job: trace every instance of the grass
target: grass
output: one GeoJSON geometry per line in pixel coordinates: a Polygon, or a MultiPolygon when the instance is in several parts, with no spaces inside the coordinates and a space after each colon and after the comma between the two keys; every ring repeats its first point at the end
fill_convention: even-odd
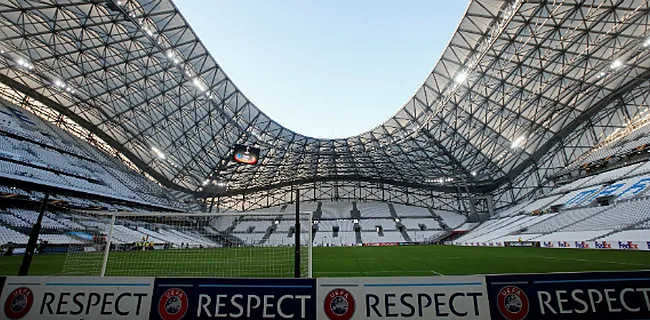
{"type": "MultiPolygon", "coordinates": [[[[313,247],[313,276],[318,277],[401,276],[461,275],[476,274],[535,273],[619,270],[650,270],[650,252],[611,250],[552,249],[536,248],[506,248],[439,246],[425,246],[377,247],[313,247]]],[[[111,253],[106,274],[110,276],[189,276],[212,277],[291,277],[293,273],[293,248],[262,248],[232,248],[111,253]]],[[[63,254],[35,255],[29,275],[98,275],[102,260],[101,253],[78,253],[67,257],[63,254]]],[[[0,257],[0,275],[16,275],[23,256],[0,257]]]]}

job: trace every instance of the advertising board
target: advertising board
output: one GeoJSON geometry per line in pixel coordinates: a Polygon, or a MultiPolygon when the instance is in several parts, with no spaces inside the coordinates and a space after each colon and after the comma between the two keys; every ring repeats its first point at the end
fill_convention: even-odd
{"type": "Polygon", "coordinates": [[[505,320],[542,319],[646,319],[650,318],[650,270],[641,272],[613,272],[546,274],[486,276],[492,318],[505,320]]]}
{"type": "Polygon", "coordinates": [[[108,277],[104,278],[90,277],[7,277],[0,297],[0,301],[3,305],[2,318],[14,320],[19,319],[120,319],[148,319],[154,278],[108,277]]]}
{"type": "Polygon", "coordinates": [[[153,299],[150,313],[151,319],[166,320],[195,319],[212,319],[216,318],[237,319],[316,319],[315,312],[316,300],[315,279],[232,279],[186,278],[159,278],[155,280],[153,299]]]}
{"type": "Polygon", "coordinates": [[[317,311],[318,319],[333,320],[370,319],[490,319],[488,303],[484,277],[478,276],[446,276],[444,277],[404,277],[320,278],[317,283],[318,289],[317,311]]]}

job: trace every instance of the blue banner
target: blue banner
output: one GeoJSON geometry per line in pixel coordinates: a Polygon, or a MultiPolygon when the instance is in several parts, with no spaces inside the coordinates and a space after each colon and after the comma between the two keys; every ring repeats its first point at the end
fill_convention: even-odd
{"type": "Polygon", "coordinates": [[[491,276],[486,277],[492,319],[520,320],[529,319],[650,319],[650,270],[640,272],[611,272],[523,275],[491,276]]]}
{"type": "Polygon", "coordinates": [[[233,319],[316,319],[316,302],[315,279],[237,279],[181,278],[157,278],[155,282],[150,318],[160,320],[203,319],[225,318],[233,319]]]}

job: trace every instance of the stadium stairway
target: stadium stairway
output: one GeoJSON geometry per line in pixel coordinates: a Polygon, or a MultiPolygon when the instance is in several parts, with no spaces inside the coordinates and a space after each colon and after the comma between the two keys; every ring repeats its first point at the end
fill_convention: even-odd
{"type": "Polygon", "coordinates": [[[242,221],[243,217],[239,217],[235,219],[234,219],[231,226],[226,229],[225,231],[226,233],[230,233],[234,231],[234,230],[241,221],[242,221]]]}
{"type": "Polygon", "coordinates": [[[352,204],[353,207],[351,211],[350,210],[350,215],[352,219],[361,219],[361,213],[357,208],[357,202],[355,201],[353,201],[352,204]]]}
{"type": "MultiPolygon", "coordinates": [[[[267,229],[264,236],[262,238],[259,243],[259,245],[264,245],[270,237],[274,232],[276,228],[276,226],[275,224],[271,224],[267,229]]],[[[276,219],[280,219],[279,215],[276,219]]]]}
{"type": "Polygon", "coordinates": [[[440,217],[432,210],[434,209],[428,208],[427,209],[431,215],[434,219],[440,219],[440,217]]]}
{"type": "Polygon", "coordinates": [[[399,218],[393,204],[391,203],[387,203],[389,210],[390,213],[393,218],[394,219],[399,218]]]}
{"type": "Polygon", "coordinates": [[[412,242],[412,240],[408,234],[406,229],[405,227],[399,228],[398,226],[398,229],[400,232],[403,238],[406,242],[412,242]]]}
{"type": "Polygon", "coordinates": [[[317,207],[313,214],[313,220],[316,221],[320,220],[322,216],[322,202],[318,202],[317,205],[317,207]]]}
{"type": "Polygon", "coordinates": [[[245,242],[229,233],[224,233],[217,230],[209,226],[205,226],[204,229],[206,231],[206,235],[205,235],[208,239],[213,241],[217,243],[221,243],[223,244],[230,243],[237,246],[237,245],[242,246],[246,243],[245,242]]]}
{"type": "MultiPolygon", "coordinates": [[[[364,243],[362,241],[361,232],[361,228],[355,228],[355,242],[356,244],[360,244],[364,243]]],[[[358,226],[357,224],[356,226],[358,226]]]]}

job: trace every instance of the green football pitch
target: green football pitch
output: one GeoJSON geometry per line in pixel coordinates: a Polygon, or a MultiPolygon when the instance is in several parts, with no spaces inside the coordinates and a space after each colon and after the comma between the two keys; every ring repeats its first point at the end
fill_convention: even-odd
{"type": "MultiPolygon", "coordinates": [[[[650,252],[636,252],[632,251],[526,248],[500,248],[444,246],[427,245],[423,246],[376,247],[313,247],[313,277],[404,276],[466,275],[473,274],[533,273],[618,270],[650,270],[650,252]]],[[[165,250],[141,252],[121,252],[111,253],[106,274],[110,276],[183,276],[214,277],[291,277],[293,273],[293,248],[261,248],[231,248],[184,250],[165,250]]],[[[66,258],[66,254],[35,255],[29,275],[98,275],[102,257],[100,253],[79,253],[66,258]]],[[[16,275],[23,256],[0,257],[0,275],[16,275]]]]}

